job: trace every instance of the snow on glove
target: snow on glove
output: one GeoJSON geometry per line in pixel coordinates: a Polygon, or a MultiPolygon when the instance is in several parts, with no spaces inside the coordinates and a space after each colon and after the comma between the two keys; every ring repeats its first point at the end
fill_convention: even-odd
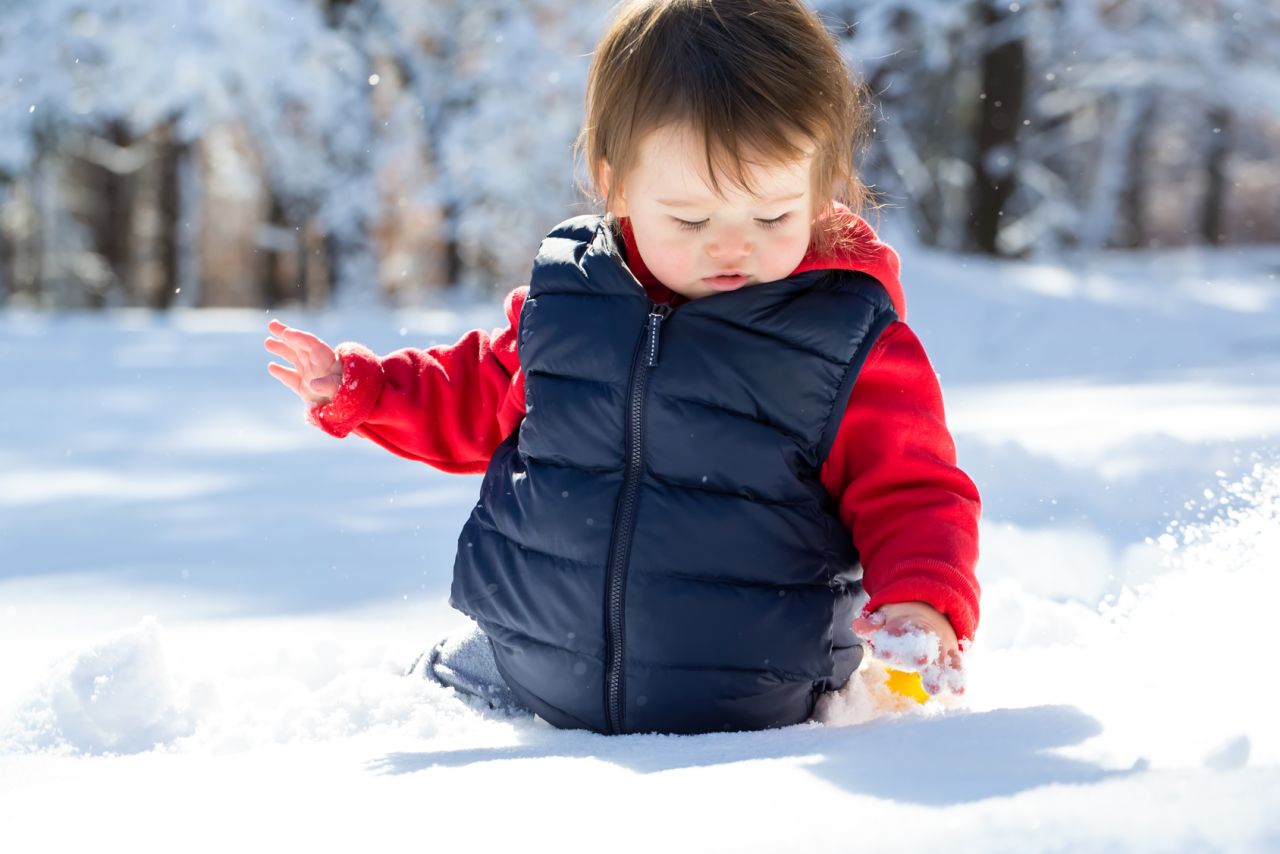
{"type": "Polygon", "coordinates": [[[857,616],[852,628],[869,646],[872,656],[891,668],[920,673],[923,689],[932,696],[947,690],[958,695],[965,691],[961,653],[953,632],[945,617],[931,608],[915,603],[887,605],[874,612],[857,616]]]}

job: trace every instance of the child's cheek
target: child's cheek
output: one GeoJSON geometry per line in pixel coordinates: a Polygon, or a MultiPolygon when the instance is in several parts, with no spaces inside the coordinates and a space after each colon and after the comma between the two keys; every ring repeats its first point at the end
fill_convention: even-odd
{"type": "Polygon", "coordinates": [[[660,279],[686,280],[693,278],[697,272],[696,266],[696,247],[689,238],[677,237],[663,239],[658,243],[653,264],[649,266],[660,279]]]}
{"type": "Polygon", "coordinates": [[[797,267],[807,251],[810,239],[809,229],[807,223],[802,229],[780,230],[780,234],[767,236],[761,244],[762,272],[767,272],[769,279],[783,278],[797,267]]]}

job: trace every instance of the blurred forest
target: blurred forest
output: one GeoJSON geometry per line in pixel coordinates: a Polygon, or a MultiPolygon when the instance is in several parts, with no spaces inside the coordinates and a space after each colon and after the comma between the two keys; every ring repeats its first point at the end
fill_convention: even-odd
{"type": "MultiPolygon", "coordinates": [[[[564,217],[592,210],[579,193],[571,147],[578,130],[590,51],[614,4],[576,0],[0,0],[0,305],[52,308],[410,304],[445,286],[504,290],[522,283],[541,235],[564,217]]],[[[1267,0],[812,0],[877,100],[876,131],[862,173],[921,243],[949,250],[1024,257],[1124,248],[1280,243],[1280,2],[1267,0]]]]}

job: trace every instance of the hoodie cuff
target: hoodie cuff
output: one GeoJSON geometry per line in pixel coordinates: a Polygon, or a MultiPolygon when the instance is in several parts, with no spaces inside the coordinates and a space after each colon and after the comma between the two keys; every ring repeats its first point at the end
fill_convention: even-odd
{"type": "Polygon", "coordinates": [[[963,648],[972,640],[978,621],[977,591],[966,574],[943,562],[934,560],[915,561],[895,567],[892,581],[875,592],[863,609],[868,614],[887,604],[916,601],[927,603],[947,617],[963,648]]]}
{"type": "Polygon", "coordinates": [[[306,420],[334,437],[343,438],[367,419],[375,407],[384,383],[384,372],[378,357],[366,347],[352,342],[344,342],[334,350],[343,367],[343,377],[338,391],[330,403],[314,406],[306,412],[306,420]]]}

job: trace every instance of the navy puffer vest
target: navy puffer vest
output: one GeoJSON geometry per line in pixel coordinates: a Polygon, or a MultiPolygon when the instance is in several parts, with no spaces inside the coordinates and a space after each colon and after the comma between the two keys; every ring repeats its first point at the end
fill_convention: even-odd
{"type": "Polygon", "coordinates": [[[599,217],[578,217],[560,224],[541,244],[519,326],[519,353],[525,377],[526,418],[493,455],[476,506],[460,537],[450,603],[476,620],[490,638],[499,670],[517,696],[552,725],[608,733],[749,730],[792,724],[810,718],[817,693],[841,687],[858,665],[862,650],[850,628],[861,575],[854,547],[817,475],[835,437],[854,380],[874,340],[895,316],[889,296],[873,278],[851,271],[815,271],[694,300],[673,310],[654,305],[621,258],[616,224],[599,217]]]}

